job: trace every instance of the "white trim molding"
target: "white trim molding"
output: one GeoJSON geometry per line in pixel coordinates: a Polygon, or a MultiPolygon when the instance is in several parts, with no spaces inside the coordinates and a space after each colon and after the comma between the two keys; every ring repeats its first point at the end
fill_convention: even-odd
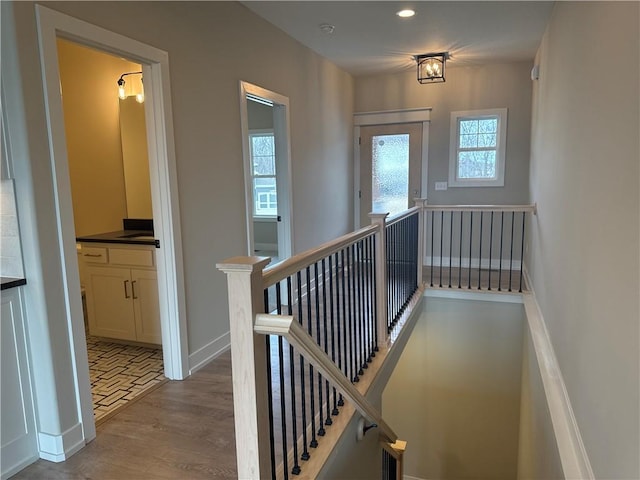
{"type": "MultiPolygon", "coordinates": [[[[543,385],[564,475],[568,479],[596,480],[585,448],[566,387],[545,322],[533,289],[529,293],[522,293],[525,312],[543,385]]],[[[528,275],[525,268],[525,277],[528,285],[532,285],[528,275]]]]}
{"type": "Polygon", "coordinates": [[[467,111],[457,111],[451,112],[450,123],[450,143],[449,166],[449,187],[503,187],[505,176],[506,147],[508,108],[497,108],[495,109],[490,109],[467,111]],[[469,178],[467,179],[458,177],[458,141],[460,137],[460,133],[458,127],[460,120],[472,120],[481,119],[484,117],[497,117],[498,121],[497,130],[497,143],[495,149],[496,155],[495,178],[469,178]]]}
{"type": "Polygon", "coordinates": [[[354,126],[377,125],[407,123],[429,122],[432,108],[426,107],[424,108],[418,108],[397,110],[362,112],[358,112],[354,113],[354,126]]]}
{"type": "Polygon", "coordinates": [[[59,463],[64,461],[83,447],[85,443],[83,428],[82,424],[78,423],[77,424],[59,435],[53,435],[41,432],[38,433],[38,441],[40,452],[40,458],[53,462],[59,463]]]}

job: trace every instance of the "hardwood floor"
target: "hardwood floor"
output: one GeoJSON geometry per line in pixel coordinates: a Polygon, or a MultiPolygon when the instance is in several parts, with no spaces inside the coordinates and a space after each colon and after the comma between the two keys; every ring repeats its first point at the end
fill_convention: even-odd
{"type": "Polygon", "coordinates": [[[130,479],[236,479],[236,463],[230,352],[225,353],[184,381],[168,381],[136,402],[125,408],[112,418],[97,427],[97,438],[65,462],[57,463],[39,460],[12,478],[17,479],[90,479],[95,480],[130,479]]]}

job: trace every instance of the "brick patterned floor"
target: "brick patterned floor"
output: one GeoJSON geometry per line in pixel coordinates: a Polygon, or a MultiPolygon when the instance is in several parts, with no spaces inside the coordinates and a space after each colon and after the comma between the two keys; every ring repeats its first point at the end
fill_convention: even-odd
{"type": "Polygon", "coordinates": [[[87,337],[87,344],[95,421],[101,420],[144,392],[164,381],[162,347],[153,348],[115,343],[95,337],[87,337]]]}

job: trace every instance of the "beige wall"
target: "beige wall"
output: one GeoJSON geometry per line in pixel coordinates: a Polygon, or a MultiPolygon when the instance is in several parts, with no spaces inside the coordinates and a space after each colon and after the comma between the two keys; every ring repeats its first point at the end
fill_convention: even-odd
{"type": "MultiPolygon", "coordinates": [[[[236,2],[46,2],[46,6],[166,51],[169,55],[178,185],[182,225],[189,352],[193,354],[228,333],[226,277],[215,269],[216,262],[245,253],[247,241],[239,102],[239,80],[245,80],[289,97],[291,106],[291,144],[293,183],[293,230],[296,253],[348,232],[352,223],[352,140],[353,84],[351,76],[289,37],[236,2]]],[[[25,105],[30,162],[35,194],[34,206],[42,239],[42,263],[51,267],[48,274],[58,276],[59,247],[55,245],[55,214],[53,210],[52,174],[49,155],[36,32],[34,4],[30,2],[14,2],[14,8],[20,72],[25,105]]],[[[48,313],[52,329],[63,332],[66,325],[60,309],[48,313]]],[[[62,291],[51,291],[48,300],[62,301],[62,291]]]]}
{"type": "Polygon", "coordinates": [[[127,212],[119,116],[119,100],[117,94],[117,81],[122,73],[140,70],[140,65],[64,40],[58,40],[58,51],[70,177],[71,181],[75,228],[77,236],[94,234],[122,229],[122,219],[127,217],[127,212]]]}
{"type": "Polygon", "coordinates": [[[383,417],[400,438],[408,442],[404,474],[422,479],[512,479],[516,477],[517,469],[524,309],[518,304],[426,298],[424,312],[418,321],[383,394],[383,417]]]}
{"type": "Polygon", "coordinates": [[[640,253],[639,230],[640,200],[639,99],[639,5],[635,2],[557,2],[539,52],[540,78],[534,86],[530,186],[531,200],[538,203],[538,214],[533,221],[529,267],[536,295],[549,331],[581,434],[596,478],[619,479],[639,478],[639,383],[640,253]],[[598,64],[605,66],[605,74],[594,74],[593,67],[598,64]]]}
{"type": "Polygon", "coordinates": [[[495,204],[524,203],[527,199],[529,152],[529,139],[531,115],[531,82],[530,78],[531,62],[489,65],[482,67],[455,67],[453,62],[447,68],[446,83],[422,85],[417,82],[415,70],[397,74],[356,78],[355,112],[428,107],[433,107],[429,135],[428,199],[432,204],[495,204]],[[434,183],[438,181],[448,181],[450,113],[454,111],[500,108],[508,107],[508,121],[505,178],[505,186],[489,188],[451,187],[446,191],[435,191],[434,183]]]}

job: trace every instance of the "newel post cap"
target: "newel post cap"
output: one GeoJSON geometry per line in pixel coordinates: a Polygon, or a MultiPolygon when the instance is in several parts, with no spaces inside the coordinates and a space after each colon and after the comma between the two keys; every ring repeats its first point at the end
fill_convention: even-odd
{"type": "Polygon", "coordinates": [[[227,259],[221,262],[216,264],[216,267],[224,273],[252,273],[256,271],[261,271],[268,265],[271,260],[271,257],[249,256],[235,256],[227,259]]]}

